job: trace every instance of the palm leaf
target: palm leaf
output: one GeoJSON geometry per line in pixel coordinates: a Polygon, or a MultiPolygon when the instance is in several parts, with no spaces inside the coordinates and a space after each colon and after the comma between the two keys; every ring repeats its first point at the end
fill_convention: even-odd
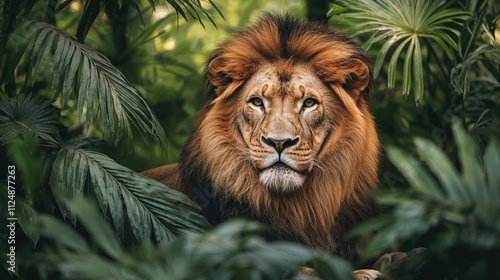
{"type": "MultiPolygon", "coordinates": [[[[188,20],[187,15],[191,16],[193,18],[198,21],[204,28],[204,24],[201,15],[205,17],[215,26],[215,23],[211,15],[208,10],[204,8],[201,1],[197,0],[163,0],[170,5],[175,9],[176,13],[181,15],[184,19],[188,20]]],[[[216,11],[223,19],[222,13],[213,1],[209,0],[208,2],[216,11]]]]}
{"type": "Polygon", "coordinates": [[[371,33],[371,38],[364,47],[368,47],[381,40],[387,40],[382,46],[378,53],[374,67],[374,73],[378,74],[389,51],[395,49],[390,59],[388,75],[388,88],[394,88],[397,73],[403,73],[402,93],[406,96],[413,92],[415,96],[415,102],[418,104],[423,101],[425,83],[422,66],[424,57],[423,42],[427,41],[438,44],[451,60],[459,50],[456,41],[460,35],[458,31],[449,27],[450,23],[456,23],[464,20],[471,16],[469,12],[449,8],[447,1],[439,1],[425,0],[419,1],[397,0],[344,0],[340,1],[348,10],[338,16],[340,21],[360,22],[352,24],[356,35],[371,33]],[[406,52],[402,71],[395,71],[399,57],[405,48],[406,52]]]}
{"type": "Polygon", "coordinates": [[[59,129],[62,125],[58,118],[60,113],[59,109],[53,106],[51,101],[42,96],[35,96],[24,94],[20,94],[13,98],[0,101],[0,143],[4,144],[12,141],[20,136],[26,139],[33,137],[37,140],[56,144],[60,141],[59,136],[59,129]]]}
{"type": "MultiPolygon", "coordinates": [[[[159,243],[164,243],[185,231],[201,232],[210,226],[203,217],[193,211],[197,206],[185,196],[168,188],[157,182],[132,171],[118,164],[106,155],[81,148],[82,142],[75,142],[67,145],[60,151],[55,160],[50,180],[54,194],[65,194],[74,197],[82,196],[86,188],[90,189],[94,194],[104,214],[109,214],[120,237],[125,239],[125,223],[129,224],[136,240],[146,240],[151,238],[159,243]]],[[[64,215],[74,222],[77,220],[74,212],[58,199],[58,203],[64,215]]]]}
{"type": "Polygon", "coordinates": [[[500,67],[500,48],[492,46],[488,44],[480,46],[465,57],[462,62],[452,69],[451,74],[451,84],[454,90],[461,95],[465,96],[469,93],[470,89],[470,74],[472,67],[476,66],[480,62],[488,63],[490,61],[495,65],[490,71],[493,77],[500,83],[500,76],[498,70],[500,67]]]}
{"type": "Polygon", "coordinates": [[[49,52],[53,57],[53,71],[54,75],[52,85],[55,97],[61,94],[63,106],[72,92],[77,95],[77,105],[80,118],[86,125],[90,124],[93,114],[98,110],[100,126],[105,138],[113,141],[115,145],[124,144],[123,149],[131,148],[132,142],[132,127],[136,128],[146,140],[151,140],[158,143],[164,148],[166,142],[163,130],[158,121],[142,96],[127,80],[121,72],[116,68],[102,55],[80,43],[72,36],[47,23],[41,22],[31,22],[31,33],[24,37],[29,41],[34,41],[31,55],[31,59],[34,66],[32,82],[40,72],[49,52]]]}

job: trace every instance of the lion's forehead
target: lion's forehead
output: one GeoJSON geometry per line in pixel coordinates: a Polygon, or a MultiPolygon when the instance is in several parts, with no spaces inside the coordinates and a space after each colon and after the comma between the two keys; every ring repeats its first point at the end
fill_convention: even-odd
{"type": "Polygon", "coordinates": [[[317,98],[326,92],[330,91],[308,65],[288,65],[284,67],[278,63],[273,64],[265,65],[261,66],[249,80],[245,90],[248,95],[261,95],[268,99],[282,99],[282,96],[289,100],[298,100],[306,98],[308,94],[314,94],[318,95],[317,98]]]}

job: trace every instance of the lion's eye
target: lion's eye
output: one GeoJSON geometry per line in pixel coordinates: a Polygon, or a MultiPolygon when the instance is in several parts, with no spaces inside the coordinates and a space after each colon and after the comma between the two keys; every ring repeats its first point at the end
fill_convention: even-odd
{"type": "Polygon", "coordinates": [[[263,106],[263,102],[262,99],[261,99],[257,97],[254,97],[250,99],[250,102],[254,105],[259,107],[263,106]]]}
{"type": "Polygon", "coordinates": [[[311,107],[319,103],[316,99],[310,98],[308,98],[304,101],[303,106],[306,107],[311,107]]]}

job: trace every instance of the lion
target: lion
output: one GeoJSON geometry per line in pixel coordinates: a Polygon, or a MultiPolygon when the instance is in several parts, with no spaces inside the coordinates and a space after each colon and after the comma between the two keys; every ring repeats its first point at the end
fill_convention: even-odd
{"type": "Polygon", "coordinates": [[[302,243],[354,262],[356,256],[355,241],[344,238],[347,232],[362,221],[378,213],[378,209],[367,195],[378,186],[378,172],[380,149],[374,118],[369,109],[369,101],[373,86],[373,75],[370,61],[361,48],[345,35],[319,23],[302,21],[288,16],[266,14],[255,24],[239,32],[217,48],[214,55],[207,63],[208,98],[181,153],[179,164],[165,166],[143,173],[185,193],[201,206],[203,215],[214,225],[232,218],[246,218],[270,225],[272,229],[265,237],[269,240],[283,240],[302,243]]]}

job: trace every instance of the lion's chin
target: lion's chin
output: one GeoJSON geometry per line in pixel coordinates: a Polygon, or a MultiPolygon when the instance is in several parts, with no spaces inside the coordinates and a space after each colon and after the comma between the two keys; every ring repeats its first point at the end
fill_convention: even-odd
{"type": "Polygon", "coordinates": [[[260,172],[259,178],[261,183],[269,189],[269,190],[279,192],[290,192],[299,189],[303,185],[304,181],[304,175],[284,166],[274,166],[264,170],[260,172]]]}

